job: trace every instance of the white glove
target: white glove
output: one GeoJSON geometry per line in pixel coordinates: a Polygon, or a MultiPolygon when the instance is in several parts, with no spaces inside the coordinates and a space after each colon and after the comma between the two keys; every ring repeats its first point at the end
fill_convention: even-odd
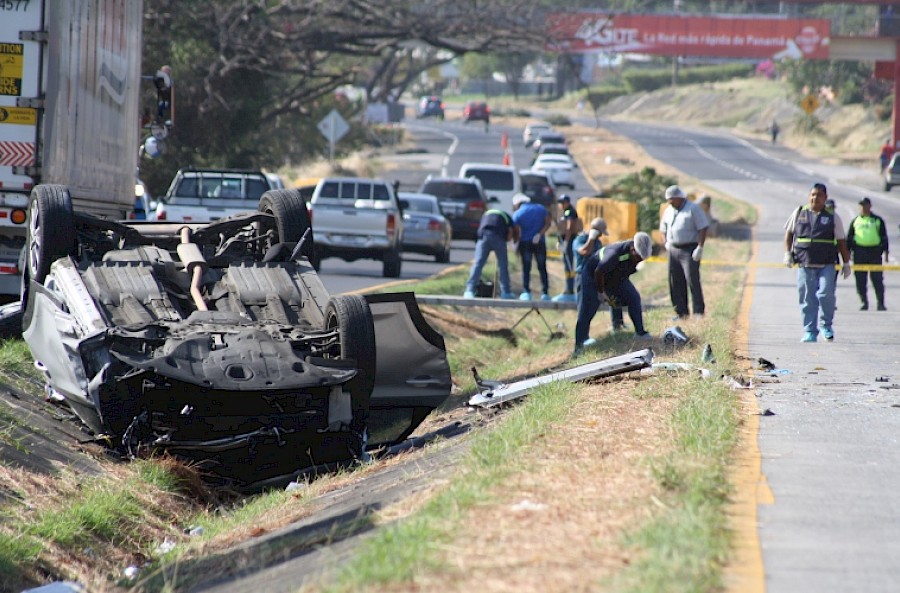
{"type": "Polygon", "coordinates": [[[702,258],[703,250],[703,246],[698,245],[693,251],[692,253],[692,257],[693,261],[698,262],[700,262],[702,258]]]}
{"type": "Polygon", "coordinates": [[[787,251],[784,254],[784,265],[789,268],[793,267],[793,258],[791,252],[787,251]]]}
{"type": "Polygon", "coordinates": [[[668,241],[666,241],[664,247],[667,252],[670,251],[671,247],[671,243],[668,241]]]}
{"type": "Polygon", "coordinates": [[[591,229],[589,232],[588,236],[588,240],[591,241],[595,240],[599,237],[600,233],[599,231],[595,229],[591,229]]]}
{"type": "Polygon", "coordinates": [[[851,265],[848,263],[844,263],[842,266],[841,271],[842,276],[845,280],[851,276],[851,265]]]}
{"type": "Polygon", "coordinates": [[[533,237],[532,242],[534,245],[538,245],[540,242],[542,234],[541,236],[540,232],[533,237]]]}

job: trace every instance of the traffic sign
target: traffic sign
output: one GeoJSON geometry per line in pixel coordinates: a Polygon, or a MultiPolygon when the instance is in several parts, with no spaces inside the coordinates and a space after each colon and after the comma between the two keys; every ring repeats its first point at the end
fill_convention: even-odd
{"type": "Polygon", "coordinates": [[[349,125],[334,108],[330,113],[317,124],[317,128],[329,142],[329,161],[333,163],[334,159],[334,144],[349,131],[349,125]]]}
{"type": "Polygon", "coordinates": [[[800,102],[800,106],[806,113],[810,115],[818,109],[820,105],[819,100],[815,96],[811,95],[806,95],[800,102]]]}
{"type": "Polygon", "coordinates": [[[349,125],[344,119],[336,110],[332,110],[329,114],[318,123],[317,127],[326,139],[333,142],[340,140],[350,129],[349,125]]]}

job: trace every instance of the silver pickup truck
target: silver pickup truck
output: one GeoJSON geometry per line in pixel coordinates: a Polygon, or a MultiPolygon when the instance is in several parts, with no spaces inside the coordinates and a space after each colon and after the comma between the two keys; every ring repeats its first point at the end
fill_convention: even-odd
{"type": "Polygon", "coordinates": [[[313,262],[318,270],[322,259],[329,257],[338,257],[348,261],[360,259],[375,259],[383,262],[383,277],[398,278],[401,272],[401,242],[403,229],[402,202],[397,197],[391,184],[381,179],[361,178],[323,178],[318,183],[313,193],[310,204],[315,235],[315,251],[313,262]]]}

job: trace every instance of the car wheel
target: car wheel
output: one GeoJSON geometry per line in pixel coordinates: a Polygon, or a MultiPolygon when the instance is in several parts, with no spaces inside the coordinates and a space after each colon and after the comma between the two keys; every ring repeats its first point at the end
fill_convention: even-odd
{"type": "Polygon", "coordinates": [[[260,200],[258,210],[262,212],[273,215],[275,219],[278,236],[276,242],[287,242],[294,243],[299,242],[308,228],[310,232],[301,251],[301,255],[313,260],[314,243],[311,222],[306,202],[298,190],[269,190],[263,194],[260,200]]]}
{"type": "MultiPolygon", "coordinates": [[[[375,376],[377,365],[374,323],[371,311],[363,296],[359,295],[339,295],[331,298],[326,306],[325,317],[325,328],[338,330],[339,341],[326,356],[343,360],[355,360],[358,373],[346,386],[350,393],[353,416],[353,430],[359,434],[361,439],[365,430],[371,394],[375,384],[375,376]]],[[[363,445],[359,446],[361,454],[363,445]]]]}
{"type": "Polygon", "coordinates": [[[50,270],[51,264],[56,260],[67,255],[74,255],[76,246],[76,232],[71,197],[66,186],[58,185],[38,185],[32,191],[29,204],[26,246],[26,265],[28,278],[38,282],[43,282],[50,270]]]}
{"type": "Polygon", "coordinates": [[[435,254],[435,259],[437,263],[450,263],[451,246],[446,246],[442,252],[435,254]]]}
{"type": "Polygon", "coordinates": [[[383,260],[383,276],[389,278],[396,278],[401,275],[402,259],[401,255],[399,251],[392,250],[385,253],[383,260]]]}

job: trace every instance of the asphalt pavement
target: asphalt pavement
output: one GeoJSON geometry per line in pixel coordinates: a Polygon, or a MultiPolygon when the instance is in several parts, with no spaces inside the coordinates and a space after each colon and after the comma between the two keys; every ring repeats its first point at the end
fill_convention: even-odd
{"type": "Polygon", "coordinates": [[[900,272],[885,272],[887,311],[876,311],[870,285],[871,310],[861,312],[853,278],[838,280],[834,342],[801,343],[802,327],[796,285],[796,270],[778,266],[784,252],[783,227],[792,209],[805,202],[812,177],[827,184],[846,227],[857,211],[856,203],[861,195],[872,195],[875,211],[885,217],[891,239],[897,242],[898,198],[881,191],[879,174],[872,168],[829,164],[809,159],[779,145],[751,142],[747,146],[766,157],[797,169],[796,182],[786,179],[703,179],[707,183],[757,205],[760,215],[755,230],[756,250],[748,293],[751,299],[747,356],[758,368],[761,357],[776,367],[770,373],[759,372],[755,392],[760,412],[758,438],[762,477],[757,485],[757,535],[763,563],[764,590],[774,593],[889,592],[900,588],[900,480],[900,272]]]}

